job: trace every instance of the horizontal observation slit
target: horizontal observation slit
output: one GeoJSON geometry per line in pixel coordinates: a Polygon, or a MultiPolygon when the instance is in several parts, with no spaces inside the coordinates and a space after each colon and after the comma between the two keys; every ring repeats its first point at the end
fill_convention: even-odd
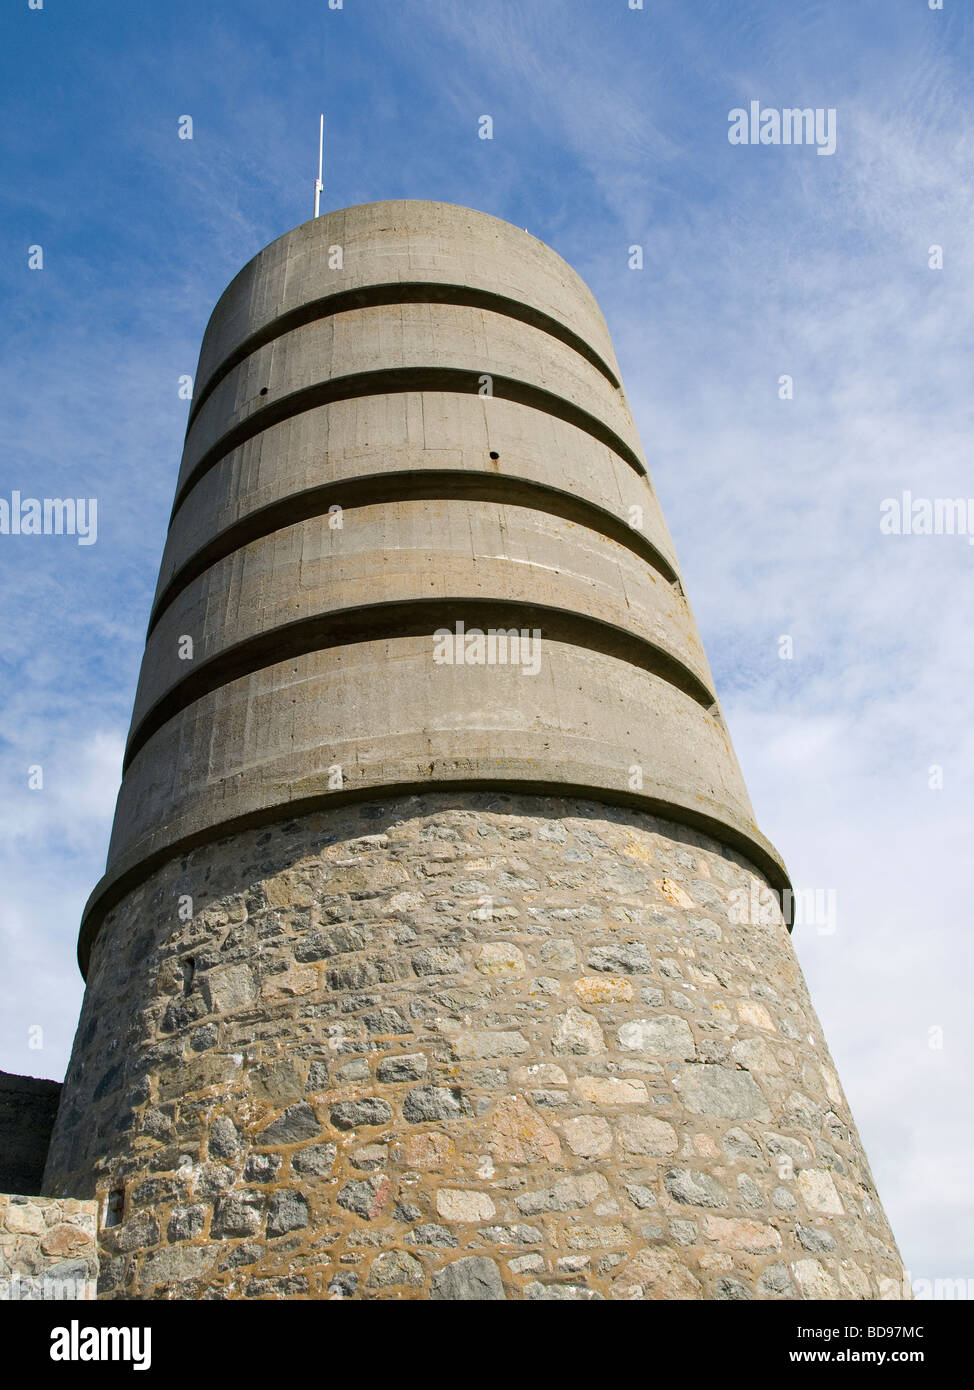
{"type": "Polygon", "coordinates": [[[606,509],[557,488],[509,475],[472,473],[459,470],[413,470],[338,480],[285,497],[244,517],[221,532],[184,562],[170,579],[153,608],[147,632],[148,639],[167,608],[187,586],[213,565],[247,544],[302,521],[326,515],[331,504],[340,504],[344,510],[359,506],[417,500],[452,500],[481,501],[526,507],[579,524],[625,546],[652,567],[668,583],[681,589],[677,574],[665,557],[646,537],[606,509]]]}
{"type": "Polygon", "coordinates": [[[644,478],[647,470],[635,451],[601,420],[556,394],[512,378],[471,369],[406,367],[382,369],[342,376],[304,388],[258,409],[225,433],[203,454],[178,490],[171,517],[176,515],[192,487],[222,458],[268,428],[317,407],[335,402],[371,396],[412,392],[447,393],[479,396],[483,377],[491,378],[491,396],[522,404],[577,427],[613,451],[644,478]]]}
{"type": "Polygon", "coordinates": [[[192,405],[187,426],[187,433],[206,400],[224,377],[255,351],[299,327],[344,312],[396,304],[423,303],[479,308],[512,318],[536,328],[569,346],[596,368],[616,390],[622,389],[620,383],[608,365],[582,337],[548,314],[512,298],[488,291],[450,283],[428,282],[389,282],[342,291],[301,304],[275,318],[242,341],[210,374],[192,405]]]}
{"type": "Polygon", "coordinates": [[[716,704],[716,696],[687,666],[657,645],[617,625],[568,610],[516,600],[457,597],[395,601],[356,607],[284,624],[239,642],[201,663],[153,705],[130,735],[123,765],[124,771],[155,732],[189,705],[232,681],[294,658],[358,642],[428,635],[441,628],[453,629],[459,617],[467,627],[538,630],[541,640],[555,641],[612,656],[659,677],[710,712],[716,704]]]}

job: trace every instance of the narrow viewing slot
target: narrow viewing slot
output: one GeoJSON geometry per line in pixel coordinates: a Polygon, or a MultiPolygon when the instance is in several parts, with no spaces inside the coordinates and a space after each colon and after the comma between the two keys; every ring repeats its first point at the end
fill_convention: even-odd
{"type": "MultiPolygon", "coordinates": [[[[235,424],[202,454],[178,489],[172,513],[175,517],[192,487],[225,456],[274,425],[282,423],[315,408],[332,403],[371,396],[412,392],[435,392],[479,396],[481,388],[481,373],[461,368],[404,367],[377,370],[338,377],[300,389],[258,409],[235,424]]],[[[506,376],[492,376],[492,396],[523,405],[575,426],[622,458],[639,475],[645,477],[647,469],[633,448],[603,421],[572,402],[545,389],[506,376]]]]}
{"type": "Polygon", "coordinates": [[[658,645],[614,624],[566,610],[520,601],[499,601],[459,596],[448,599],[408,600],[370,605],[307,618],[264,631],[223,651],[197,667],[151,706],[131,735],[123,763],[124,771],[152,736],[188,706],[231,682],[287,660],[359,642],[431,634],[438,628],[451,626],[461,609],[468,626],[536,629],[541,640],[555,641],[612,656],[658,677],[710,712],[716,697],[691,669],[658,645]]]}
{"type": "Polygon", "coordinates": [[[599,370],[614,389],[621,390],[621,384],[608,365],[581,336],[550,315],[512,298],[467,286],[434,282],[396,282],[362,287],[319,298],[285,312],[245,339],[215,368],[202,386],[191,407],[187,432],[207,399],[229,372],[262,347],[307,324],[344,312],[401,303],[429,303],[481,308],[533,326],[571,347],[599,370]]]}
{"type": "Polygon", "coordinates": [[[639,556],[682,596],[678,577],[671,564],[643,533],[609,511],[570,492],[512,475],[446,469],[370,474],[334,482],[293,494],[247,515],[217,535],[175,571],[154,605],[147,631],[147,639],[168,607],[189,584],[212,566],[249,543],[307,519],[327,515],[331,505],[338,503],[344,510],[387,502],[442,500],[484,501],[534,509],[582,525],[615,541],[639,556]]]}

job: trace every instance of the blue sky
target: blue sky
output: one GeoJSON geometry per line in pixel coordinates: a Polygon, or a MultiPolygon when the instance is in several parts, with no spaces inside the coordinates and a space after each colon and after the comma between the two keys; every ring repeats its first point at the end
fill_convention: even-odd
{"type": "Polygon", "coordinates": [[[187,416],[177,378],[193,371],[208,312],[230,278],[260,247],[311,215],[319,110],[327,114],[324,208],[402,196],[466,203],[528,228],[578,268],[603,307],[758,818],[802,886],[836,890],[837,931],[797,930],[796,944],[906,1263],[915,1278],[974,1278],[972,1189],[971,854],[972,547],[964,535],[882,536],[878,524],[884,497],[974,498],[971,455],[974,19],[965,0],[821,0],[649,0],[637,11],[624,0],[395,0],[190,6],[46,1],[40,12],[21,0],[3,18],[0,237],[3,445],[0,495],[97,497],[98,541],[0,535],[0,881],[0,1068],[61,1077],[82,995],[73,950],[82,905],[103,868],[126,731],[187,416]],[[754,100],[766,107],[836,108],[837,148],[730,145],[727,113],[754,100]],[[28,790],[27,767],[43,765],[44,789],[28,790]],[[794,377],[794,400],[778,399],[781,375],[794,377]],[[31,245],[43,246],[44,269],[27,269],[31,245]],[[477,138],[482,114],[493,117],[494,139],[477,138]],[[193,116],[194,140],[176,134],[183,114],[193,116]],[[643,270],[628,268],[631,245],[643,246],[643,270]],[[794,659],[779,658],[780,636],[793,637],[794,659]],[[943,270],[929,268],[932,244],[943,246],[943,270]],[[943,789],[929,787],[931,765],[943,768],[943,789]]]}

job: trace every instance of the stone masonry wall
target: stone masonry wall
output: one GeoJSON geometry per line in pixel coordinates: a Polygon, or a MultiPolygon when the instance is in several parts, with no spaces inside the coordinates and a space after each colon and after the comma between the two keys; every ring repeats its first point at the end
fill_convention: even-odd
{"type": "Polygon", "coordinates": [[[57,1111],[61,1085],[55,1081],[7,1073],[0,1071],[0,1192],[31,1194],[40,1193],[51,1132],[57,1111]]]}
{"type": "Polygon", "coordinates": [[[903,1269],[782,920],[736,923],[735,902],[766,884],[740,856],[702,835],[642,813],[574,800],[459,792],[333,809],[226,839],[170,863],[115,907],[99,936],[46,1178],[48,1192],[95,1194],[103,1206],[101,1294],[110,1298],[769,1299],[903,1297],[903,1269]]]}
{"type": "Polygon", "coordinates": [[[96,1240],[96,1202],[15,1195],[0,1195],[0,1301],[93,1299],[96,1294],[98,1259],[96,1240]]]}

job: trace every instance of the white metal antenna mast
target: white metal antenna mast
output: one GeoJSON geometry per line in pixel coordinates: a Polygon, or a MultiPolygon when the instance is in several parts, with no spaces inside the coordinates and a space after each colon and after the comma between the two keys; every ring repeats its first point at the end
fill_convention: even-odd
{"type": "Polygon", "coordinates": [[[318,174],[315,184],[314,207],[314,218],[319,217],[320,195],[323,190],[322,174],[323,170],[323,135],[324,117],[321,113],[320,122],[319,145],[319,159],[318,174]]]}

